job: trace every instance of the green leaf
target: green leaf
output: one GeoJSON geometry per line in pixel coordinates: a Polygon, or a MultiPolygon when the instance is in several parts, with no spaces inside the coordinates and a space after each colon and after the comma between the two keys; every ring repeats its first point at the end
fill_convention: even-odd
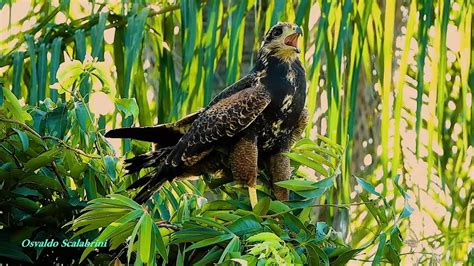
{"type": "Polygon", "coordinates": [[[316,244],[308,243],[305,247],[307,251],[307,254],[309,258],[309,265],[320,265],[320,260],[322,260],[325,266],[329,266],[329,259],[326,253],[319,247],[316,244]]]}
{"type": "Polygon", "coordinates": [[[262,227],[257,219],[252,215],[247,215],[249,216],[242,217],[236,220],[231,224],[227,227],[227,228],[235,234],[240,236],[243,235],[248,234],[252,234],[258,231],[262,230],[262,227]]]}
{"type": "Polygon", "coordinates": [[[11,91],[4,87],[1,89],[3,90],[3,94],[5,98],[5,106],[9,113],[17,120],[24,123],[26,121],[31,121],[32,119],[31,115],[27,113],[27,112],[23,110],[18,100],[15,96],[11,91]]]}
{"type": "Polygon", "coordinates": [[[30,213],[33,213],[37,211],[39,207],[39,204],[36,202],[24,197],[17,197],[13,202],[14,205],[20,209],[30,213]]]}
{"type": "Polygon", "coordinates": [[[22,252],[21,248],[9,242],[2,242],[4,241],[0,242],[0,256],[2,257],[6,257],[14,260],[26,262],[31,264],[35,264],[34,263],[26,254],[22,252]]]}
{"type": "Polygon", "coordinates": [[[106,155],[103,159],[105,167],[105,169],[112,182],[114,182],[116,178],[116,166],[117,158],[114,158],[108,155],[106,155]]]}
{"type": "Polygon", "coordinates": [[[28,49],[28,53],[30,57],[30,82],[28,90],[28,104],[32,106],[36,105],[38,101],[38,80],[37,67],[36,48],[35,41],[33,36],[29,34],[28,34],[24,36],[27,43],[28,49]]]}
{"type": "Polygon", "coordinates": [[[152,235],[151,233],[152,229],[152,224],[153,222],[149,214],[145,214],[144,213],[145,217],[142,222],[140,227],[139,244],[139,248],[138,253],[139,251],[140,258],[142,261],[146,262],[148,261],[151,254],[150,255],[152,235]]]}
{"type": "MultiPolygon", "coordinates": [[[[129,264],[135,241],[136,236],[138,232],[145,217],[145,215],[142,215],[135,226],[130,237],[128,241],[127,254],[127,264],[129,264]]],[[[137,244],[138,246],[138,243],[137,244]]],[[[137,249],[138,251],[138,248],[137,249]]]]}
{"type": "Polygon", "coordinates": [[[378,193],[372,185],[366,181],[360,178],[356,177],[355,177],[358,184],[366,191],[372,194],[380,197],[381,195],[382,194],[378,193]]]}
{"type": "Polygon", "coordinates": [[[263,232],[252,236],[247,239],[248,242],[282,242],[282,240],[276,234],[268,232],[263,232]]]}
{"type": "Polygon", "coordinates": [[[235,252],[240,250],[240,245],[241,245],[239,237],[235,236],[228,244],[222,253],[222,254],[218,262],[218,263],[222,263],[226,257],[226,255],[230,253],[231,252],[235,252]]]}
{"type": "Polygon", "coordinates": [[[277,185],[284,188],[294,191],[304,191],[313,190],[318,187],[316,187],[314,182],[302,179],[291,179],[293,180],[288,180],[282,181],[275,183],[277,185]]]}
{"type": "MultiPolygon", "coordinates": [[[[51,46],[51,51],[50,72],[50,85],[55,84],[57,81],[56,75],[59,68],[61,53],[62,53],[61,46],[62,41],[62,37],[58,37],[53,40],[53,42],[51,46]]],[[[58,91],[50,88],[50,97],[55,103],[57,100],[58,91]]]]}
{"type": "Polygon", "coordinates": [[[222,225],[210,219],[209,219],[202,217],[190,217],[190,220],[197,222],[220,229],[220,230],[225,231],[229,233],[232,233],[229,229],[222,225]]]}
{"type": "Polygon", "coordinates": [[[87,133],[91,124],[90,113],[87,106],[82,102],[75,102],[75,112],[76,116],[79,126],[83,131],[87,133]]]}
{"type": "Polygon", "coordinates": [[[125,196],[118,194],[109,194],[111,195],[107,195],[117,204],[120,204],[127,207],[132,208],[136,210],[142,210],[142,206],[133,200],[125,196]]]}
{"type": "Polygon", "coordinates": [[[386,235],[383,231],[378,237],[379,241],[378,247],[372,265],[380,265],[380,260],[381,262],[382,257],[386,242],[386,235]]]}
{"type": "Polygon", "coordinates": [[[102,85],[101,90],[109,94],[113,97],[115,97],[116,93],[114,82],[111,74],[109,69],[108,71],[107,64],[104,62],[95,62],[93,65],[94,69],[91,73],[97,77],[101,81],[103,86],[102,85]]]}
{"type": "Polygon", "coordinates": [[[360,253],[365,247],[364,248],[354,249],[341,253],[343,254],[338,255],[336,259],[331,261],[331,265],[337,266],[341,265],[347,265],[348,262],[356,256],[356,254],[360,253]]]}
{"type": "Polygon", "coordinates": [[[396,175],[393,179],[393,182],[398,191],[401,193],[404,199],[404,206],[401,214],[400,215],[399,219],[402,219],[407,217],[411,215],[411,214],[414,210],[415,209],[408,204],[409,196],[401,186],[398,181],[399,181],[400,175],[396,175]]]}
{"type": "Polygon", "coordinates": [[[120,111],[124,113],[125,117],[126,118],[130,116],[132,116],[136,119],[138,117],[139,109],[136,101],[135,98],[120,99],[116,98],[115,101],[116,108],[120,111]]]}
{"type": "Polygon", "coordinates": [[[36,196],[38,197],[43,196],[37,190],[31,189],[27,187],[18,187],[11,191],[13,192],[20,195],[25,196],[36,196]]]}
{"type": "Polygon", "coordinates": [[[25,171],[30,172],[31,172],[41,167],[47,166],[55,160],[57,159],[57,157],[62,150],[61,148],[55,148],[50,150],[46,151],[38,156],[27,161],[24,165],[25,171]]]}
{"type": "Polygon", "coordinates": [[[260,199],[259,198],[258,202],[254,208],[253,207],[253,212],[257,215],[261,216],[262,215],[266,215],[269,209],[270,203],[271,203],[271,199],[269,197],[265,197],[260,199]]]}
{"type": "Polygon", "coordinates": [[[29,139],[26,133],[22,131],[15,128],[12,128],[18,135],[22,144],[22,147],[23,151],[27,151],[29,147],[29,139]]]}
{"type": "Polygon", "coordinates": [[[13,53],[13,73],[12,90],[13,94],[18,98],[21,98],[21,85],[23,70],[24,56],[24,52],[21,52],[17,51],[13,53]]]}
{"type": "Polygon", "coordinates": [[[45,99],[46,94],[46,90],[47,68],[47,50],[46,45],[45,43],[41,43],[39,47],[39,49],[37,59],[37,63],[38,85],[38,100],[41,101],[45,99]]]}
{"type": "MultiPolygon", "coordinates": [[[[123,216],[119,219],[113,222],[103,230],[99,236],[94,240],[97,241],[104,241],[109,239],[111,235],[117,232],[120,232],[124,227],[128,226],[127,224],[133,220],[137,219],[138,217],[142,216],[143,212],[143,210],[135,210],[133,211],[128,213],[123,216]]],[[[81,263],[95,247],[87,247],[84,251],[80,259],[81,263]]],[[[91,220],[90,223],[94,223],[94,220],[91,220]]]]}
{"type": "Polygon", "coordinates": [[[314,161],[309,158],[308,157],[298,153],[286,153],[286,157],[287,156],[292,160],[297,162],[308,167],[309,167],[325,177],[329,176],[329,172],[325,169],[321,163],[314,161]]]}
{"type": "Polygon", "coordinates": [[[68,111],[66,105],[67,104],[63,104],[54,109],[52,112],[47,113],[45,118],[46,122],[45,125],[50,135],[54,136],[61,139],[65,136],[66,132],[68,129],[68,111]]]}
{"type": "Polygon", "coordinates": [[[80,77],[83,72],[83,67],[82,63],[78,60],[71,60],[73,61],[68,61],[61,64],[60,65],[56,75],[59,85],[60,86],[55,88],[58,89],[58,93],[63,94],[66,90],[70,90],[73,83],[80,78],[80,77]]]}
{"type": "Polygon", "coordinates": [[[310,199],[317,198],[324,194],[325,191],[326,193],[326,189],[320,188],[316,188],[318,189],[311,190],[299,191],[295,191],[295,193],[307,199],[310,199]]]}
{"type": "Polygon", "coordinates": [[[291,209],[287,205],[279,201],[272,201],[269,208],[270,210],[276,213],[280,213],[283,212],[288,211],[291,209]]]}
{"type": "Polygon", "coordinates": [[[186,253],[187,252],[191,250],[208,246],[223,242],[224,241],[228,240],[234,237],[234,235],[232,234],[223,234],[218,236],[202,240],[195,243],[190,246],[186,249],[186,253]]]}
{"type": "Polygon", "coordinates": [[[20,180],[19,184],[35,184],[58,191],[62,191],[62,188],[59,182],[55,179],[48,176],[36,175],[31,175],[20,180]]]}
{"type": "Polygon", "coordinates": [[[166,247],[159,229],[155,223],[154,222],[152,227],[153,231],[153,234],[155,238],[155,242],[159,253],[165,262],[169,261],[168,260],[167,245],[166,247]]]}

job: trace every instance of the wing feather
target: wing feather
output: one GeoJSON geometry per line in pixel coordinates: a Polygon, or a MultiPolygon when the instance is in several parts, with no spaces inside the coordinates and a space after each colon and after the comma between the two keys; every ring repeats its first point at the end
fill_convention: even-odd
{"type": "Polygon", "coordinates": [[[258,86],[247,88],[221,100],[211,106],[196,119],[187,133],[181,139],[175,147],[173,151],[167,158],[166,163],[176,166],[183,162],[187,165],[195,161],[196,156],[200,154],[209,152],[218,141],[227,138],[231,138],[249,126],[261,113],[268,105],[271,101],[270,95],[260,84],[258,86]]]}

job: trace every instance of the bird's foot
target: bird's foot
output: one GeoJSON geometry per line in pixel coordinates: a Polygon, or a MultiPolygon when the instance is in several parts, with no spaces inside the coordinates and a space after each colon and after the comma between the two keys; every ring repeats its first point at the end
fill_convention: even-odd
{"type": "Polygon", "coordinates": [[[257,195],[256,187],[254,186],[248,186],[249,197],[252,209],[256,206],[257,202],[258,202],[257,195]]]}

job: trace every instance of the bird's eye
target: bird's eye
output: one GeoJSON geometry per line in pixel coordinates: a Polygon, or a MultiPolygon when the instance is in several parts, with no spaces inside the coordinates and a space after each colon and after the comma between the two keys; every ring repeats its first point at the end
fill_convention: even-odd
{"type": "Polygon", "coordinates": [[[273,37],[277,37],[281,35],[282,33],[282,29],[280,28],[275,28],[277,29],[273,30],[272,35],[273,37]]]}

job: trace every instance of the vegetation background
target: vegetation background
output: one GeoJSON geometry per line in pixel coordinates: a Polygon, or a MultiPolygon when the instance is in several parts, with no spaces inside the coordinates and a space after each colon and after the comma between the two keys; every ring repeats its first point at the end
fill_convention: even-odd
{"type": "Polygon", "coordinates": [[[337,0],[266,1],[262,0],[100,1],[3,1],[0,6],[0,260],[7,262],[49,262],[76,263],[80,260],[92,263],[116,262],[190,264],[312,264],[365,264],[472,264],[474,260],[473,243],[474,117],[473,2],[468,0],[367,1],[337,0]],[[149,143],[107,140],[102,136],[107,129],[136,125],[149,125],[173,121],[204,106],[215,94],[250,70],[263,34],[277,21],[295,22],[304,28],[301,58],[307,72],[308,84],[307,107],[312,115],[304,137],[289,154],[295,168],[294,179],[280,184],[292,191],[291,200],[285,203],[273,200],[263,177],[259,192],[260,203],[252,212],[243,189],[229,184],[216,189],[212,177],[168,184],[154,196],[154,201],[141,206],[133,202],[125,188],[139,176],[125,176],[121,160],[152,149],[149,143]],[[109,240],[109,249],[20,247],[23,240],[74,239],[109,240]]]}

